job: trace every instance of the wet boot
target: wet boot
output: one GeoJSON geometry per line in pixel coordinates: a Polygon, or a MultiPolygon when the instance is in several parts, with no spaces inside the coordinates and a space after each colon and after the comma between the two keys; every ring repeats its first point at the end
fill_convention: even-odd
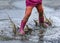
{"type": "Polygon", "coordinates": [[[49,26],[45,23],[44,22],[44,17],[39,17],[39,23],[40,27],[47,28],[49,26]]]}
{"type": "Polygon", "coordinates": [[[45,30],[43,29],[42,28],[47,28],[47,24],[44,23],[44,17],[39,17],[39,26],[40,24],[41,30],[39,30],[39,36],[40,38],[38,39],[43,40],[45,30]]]}
{"type": "Polygon", "coordinates": [[[23,21],[22,19],[21,24],[19,31],[21,35],[25,35],[24,28],[26,24],[26,21],[23,21]]]}

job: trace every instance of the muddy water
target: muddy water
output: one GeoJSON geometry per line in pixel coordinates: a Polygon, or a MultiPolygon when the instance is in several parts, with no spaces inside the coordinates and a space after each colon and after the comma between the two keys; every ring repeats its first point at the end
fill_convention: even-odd
{"type": "MultiPolygon", "coordinates": [[[[22,41],[20,40],[14,40],[4,41],[0,41],[0,43],[44,43],[42,42],[47,43],[59,43],[60,35],[60,31],[59,33],[60,29],[59,30],[60,27],[59,28],[57,28],[48,29],[46,33],[44,38],[45,38],[46,41],[40,41],[38,35],[32,36],[31,37],[29,40],[22,41]]],[[[25,7],[25,2],[23,1],[17,1],[13,3],[13,6],[16,6],[12,8],[15,8],[13,9],[8,9],[0,10],[0,15],[1,13],[0,18],[1,19],[8,19],[7,13],[8,15],[9,13],[9,15],[15,24],[19,26],[20,23],[24,15],[25,7]],[[23,6],[22,7],[22,5],[23,5],[23,6]],[[17,8],[19,9],[16,9],[17,8]]],[[[44,7],[45,11],[45,13],[49,19],[50,16],[51,18],[54,22],[53,24],[57,26],[59,26],[58,24],[60,23],[59,19],[60,21],[59,17],[60,19],[59,15],[60,16],[59,14],[60,14],[59,11],[60,13],[60,10],[55,10],[52,8],[44,7]]],[[[0,30],[4,30],[4,35],[10,36],[10,38],[13,33],[12,32],[12,28],[10,28],[10,21],[8,20],[4,20],[6,21],[1,20],[0,23],[0,27],[1,25],[0,30]]],[[[33,9],[33,11],[28,23],[27,24],[29,23],[33,25],[29,26],[32,27],[34,26],[33,20],[35,19],[39,19],[38,18],[37,14],[38,16],[36,9],[33,9]]],[[[47,3],[47,0],[46,1],[47,3]]],[[[49,1],[48,0],[48,2],[49,2],[49,1]]],[[[49,5],[50,5],[50,4],[49,3],[49,5]]]]}

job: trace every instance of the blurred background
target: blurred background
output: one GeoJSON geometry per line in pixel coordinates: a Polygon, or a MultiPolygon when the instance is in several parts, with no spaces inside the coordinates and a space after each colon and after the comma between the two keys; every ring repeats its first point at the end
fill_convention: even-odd
{"type": "MultiPolygon", "coordinates": [[[[0,0],[0,9],[2,9],[10,7],[10,8],[13,7],[12,4],[17,1],[26,1],[24,0],[0,0]]],[[[58,8],[60,7],[60,0],[43,0],[43,5],[51,7],[58,8]]]]}

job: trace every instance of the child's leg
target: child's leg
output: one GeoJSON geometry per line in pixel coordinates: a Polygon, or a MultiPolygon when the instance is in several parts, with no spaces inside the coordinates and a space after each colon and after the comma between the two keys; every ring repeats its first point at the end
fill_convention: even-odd
{"type": "MultiPolygon", "coordinates": [[[[47,26],[44,24],[44,17],[43,12],[44,14],[42,4],[40,4],[35,7],[37,8],[39,15],[39,22],[40,26],[45,27],[47,26]]],[[[45,32],[42,28],[40,31],[39,29],[39,34],[41,35],[39,35],[41,40],[42,40],[44,35],[42,34],[45,32]]]]}
{"type": "Polygon", "coordinates": [[[40,4],[35,7],[37,8],[39,15],[39,22],[40,26],[47,27],[44,23],[44,17],[43,13],[44,15],[42,4],[40,4]]]}
{"type": "Polygon", "coordinates": [[[39,23],[44,23],[44,19],[43,12],[42,4],[40,4],[35,8],[37,8],[39,15],[39,23]]]}
{"type": "Polygon", "coordinates": [[[42,23],[44,23],[44,19],[43,12],[42,4],[38,4],[40,5],[36,6],[37,9],[39,14],[39,21],[40,25],[42,23]]]}
{"type": "Polygon", "coordinates": [[[20,34],[23,34],[21,35],[25,34],[24,29],[25,26],[27,21],[28,21],[28,19],[31,14],[33,7],[31,6],[27,6],[26,8],[25,15],[22,21],[21,22],[20,30],[20,34]]]}

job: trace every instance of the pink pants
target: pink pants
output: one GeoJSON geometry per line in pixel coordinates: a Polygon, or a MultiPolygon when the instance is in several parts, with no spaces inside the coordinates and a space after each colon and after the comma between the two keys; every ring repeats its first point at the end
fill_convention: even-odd
{"type": "Polygon", "coordinates": [[[37,6],[38,4],[42,4],[42,0],[26,0],[26,6],[37,6]]]}

